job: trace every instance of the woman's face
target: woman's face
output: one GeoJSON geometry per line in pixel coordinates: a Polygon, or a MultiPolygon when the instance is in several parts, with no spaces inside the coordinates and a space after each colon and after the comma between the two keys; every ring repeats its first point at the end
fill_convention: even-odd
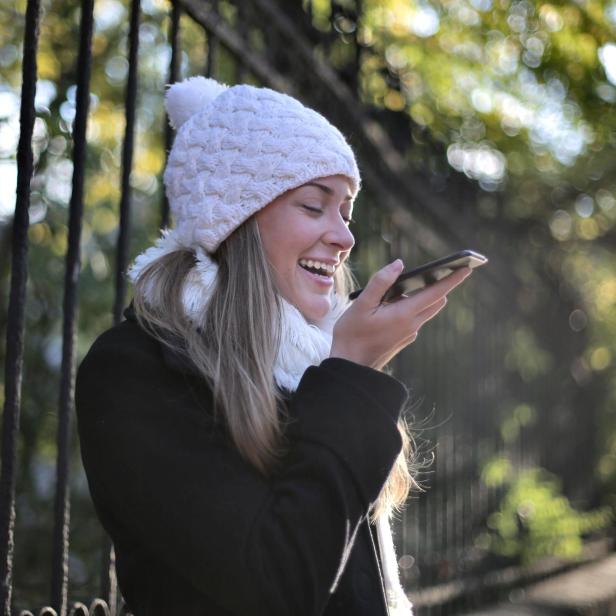
{"type": "Polygon", "coordinates": [[[266,255],[272,267],[277,288],[280,294],[298,309],[308,321],[314,322],[324,317],[330,311],[335,269],[347,258],[354,243],[354,238],[348,227],[353,207],[350,183],[346,176],[336,175],[313,180],[280,196],[256,214],[259,231],[266,255]]]}

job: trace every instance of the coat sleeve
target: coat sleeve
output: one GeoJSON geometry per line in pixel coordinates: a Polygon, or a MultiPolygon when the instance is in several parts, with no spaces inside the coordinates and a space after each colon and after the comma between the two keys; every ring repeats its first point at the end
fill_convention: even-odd
{"type": "Polygon", "coordinates": [[[290,447],[279,472],[266,480],[238,455],[221,430],[214,430],[208,413],[194,395],[185,377],[168,369],[153,350],[103,340],[96,343],[80,367],[77,382],[77,406],[82,455],[93,499],[99,512],[104,511],[120,529],[198,589],[233,614],[320,615],[349,555],[357,528],[376,499],[402,446],[396,422],[406,396],[406,389],[392,377],[344,360],[331,358],[307,370],[291,400],[290,415],[295,418],[287,430],[290,447]]]}

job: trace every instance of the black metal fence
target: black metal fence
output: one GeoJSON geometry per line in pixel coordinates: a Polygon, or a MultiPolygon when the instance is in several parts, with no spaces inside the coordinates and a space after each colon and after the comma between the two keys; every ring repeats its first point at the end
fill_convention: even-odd
{"type": "MultiPolygon", "coordinates": [[[[292,93],[323,112],[349,136],[360,158],[365,185],[358,211],[356,266],[360,276],[374,270],[394,254],[411,263],[470,246],[489,254],[492,266],[458,292],[452,307],[396,361],[395,371],[412,389],[416,432],[422,457],[434,459],[419,475],[429,491],[413,497],[395,529],[403,581],[423,614],[454,613],[479,601],[460,588],[460,581],[503,563],[492,561],[477,540],[490,513],[497,507],[501,491],[480,480],[481,463],[507,448],[517,465],[541,464],[564,475],[571,458],[556,460],[544,455],[543,444],[523,429],[513,450],[499,432],[504,406],[513,405],[519,379],[506,369],[505,358],[515,322],[511,314],[518,290],[504,263],[517,250],[516,239],[495,220],[489,223],[474,215],[471,204],[479,198],[479,190],[465,178],[407,162],[407,153],[396,143],[400,127],[380,123],[359,101],[357,75],[364,49],[351,28],[324,34],[311,27],[311,3],[276,3],[272,0],[220,3],[237,9],[233,17],[220,11],[217,1],[175,0],[169,13],[169,82],[180,78],[181,18],[190,18],[204,30],[207,46],[204,73],[217,76],[219,53],[231,59],[233,75],[222,75],[228,81],[245,79],[292,93]],[[326,49],[342,36],[355,51],[344,73],[313,54],[315,44],[326,49]],[[256,47],[250,40],[255,31],[264,35],[267,44],[256,47]]],[[[73,454],[72,423],[76,351],[78,292],[83,211],[94,1],[83,0],[81,13],[73,139],[73,170],[65,267],[61,369],[59,373],[57,452],[49,605],[38,614],[121,614],[114,577],[113,551],[108,541],[103,545],[99,597],[88,606],[69,601],[70,458],[73,454]]],[[[34,100],[37,76],[36,55],[40,13],[39,0],[28,0],[25,21],[17,200],[13,222],[11,286],[8,311],[0,502],[0,606],[4,615],[12,614],[12,593],[21,573],[13,570],[15,551],[16,488],[27,280],[30,183],[33,172],[32,137],[35,115],[34,100]]],[[[115,255],[115,296],[111,310],[114,323],[120,320],[127,293],[124,273],[130,256],[141,248],[131,243],[131,186],[138,94],[140,1],[131,0],[128,39],[128,71],[125,94],[125,129],[121,160],[120,222],[115,255]]],[[[592,461],[576,455],[579,470],[567,473],[569,491],[581,502],[591,502],[594,488],[585,478],[592,461]]],[[[549,407],[571,398],[570,375],[556,368],[552,376],[559,385],[533,394],[549,407]]],[[[544,324],[546,328],[567,322],[571,307],[554,295],[544,324]]],[[[331,21],[335,24],[341,15],[351,21],[360,19],[361,2],[349,3],[331,2],[331,21]]],[[[588,435],[588,423],[574,419],[559,433],[547,418],[544,423],[557,438],[572,429],[588,435]]],[[[163,197],[159,219],[165,227],[170,215],[163,197]]],[[[165,145],[168,150],[173,135],[166,127],[165,145]]]]}

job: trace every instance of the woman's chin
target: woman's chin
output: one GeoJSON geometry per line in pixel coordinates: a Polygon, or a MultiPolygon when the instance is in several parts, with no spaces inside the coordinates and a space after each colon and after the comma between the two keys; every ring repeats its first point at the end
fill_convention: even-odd
{"type": "Polygon", "coordinates": [[[295,304],[296,307],[308,322],[314,323],[319,321],[327,315],[331,309],[331,301],[329,295],[325,296],[320,296],[311,298],[301,299],[295,304]]]}

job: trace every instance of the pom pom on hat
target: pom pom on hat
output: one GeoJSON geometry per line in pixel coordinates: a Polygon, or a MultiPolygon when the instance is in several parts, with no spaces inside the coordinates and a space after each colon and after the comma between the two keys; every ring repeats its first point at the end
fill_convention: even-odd
{"type": "Polygon", "coordinates": [[[166,106],[171,126],[177,130],[192,116],[202,111],[219,95],[229,87],[213,79],[197,76],[174,84],[169,87],[166,94],[166,106]]]}

